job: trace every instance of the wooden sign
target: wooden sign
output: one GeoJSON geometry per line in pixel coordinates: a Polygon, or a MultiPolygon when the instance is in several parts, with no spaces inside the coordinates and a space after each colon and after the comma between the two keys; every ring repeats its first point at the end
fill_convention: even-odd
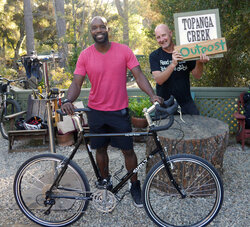
{"type": "Polygon", "coordinates": [[[201,54],[205,54],[209,56],[225,52],[227,51],[227,48],[225,38],[221,38],[205,41],[197,43],[185,44],[186,45],[175,46],[175,50],[179,52],[183,57],[184,60],[191,59],[197,59],[201,54]]]}
{"type": "MultiPolygon", "coordinates": [[[[194,43],[199,43],[205,41],[221,38],[221,33],[219,13],[219,9],[211,9],[207,10],[195,11],[190,12],[178,13],[174,14],[175,31],[176,37],[176,46],[183,45],[194,43]]],[[[223,57],[223,54],[214,54],[210,57],[223,57]]]]}

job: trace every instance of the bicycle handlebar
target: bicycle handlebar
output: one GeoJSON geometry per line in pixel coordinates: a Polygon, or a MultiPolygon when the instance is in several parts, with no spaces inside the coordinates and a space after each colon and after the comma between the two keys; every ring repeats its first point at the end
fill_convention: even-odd
{"type": "Polygon", "coordinates": [[[151,126],[150,131],[161,131],[169,129],[172,125],[174,121],[174,114],[177,110],[178,108],[178,104],[176,100],[175,100],[173,96],[171,96],[168,100],[164,101],[163,105],[161,107],[158,103],[156,104],[155,105],[155,112],[157,116],[156,116],[150,119],[154,121],[169,118],[169,120],[167,124],[162,126],[155,126],[153,123],[151,126]]]}
{"type": "MultiPolygon", "coordinates": [[[[148,121],[150,128],[150,132],[162,131],[165,130],[169,129],[172,125],[174,121],[174,114],[177,110],[178,108],[178,104],[176,100],[175,100],[173,96],[171,96],[168,100],[164,101],[163,106],[159,106],[161,105],[158,103],[153,104],[153,105],[144,111],[146,117],[148,121]],[[168,118],[168,123],[162,126],[155,126],[152,122],[152,120],[155,121],[161,119],[165,119],[168,118]],[[155,113],[160,115],[159,119],[155,118],[153,119],[148,115],[154,111],[155,111],[157,112],[155,113]]],[[[90,112],[92,110],[88,108],[77,108],[73,110],[76,113],[86,112],[90,112]]],[[[57,110],[57,114],[58,113],[62,116],[66,116],[67,114],[60,109],[57,110]]]]}
{"type": "MultiPolygon", "coordinates": [[[[74,112],[77,113],[86,112],[90,112],[91,110],[90,109],[86,107],[87,108],[78,108],[74,109],[74,112]]],[[[56,112],[60,114],[62,116],[66,116],[67,114],[60,109],[57,109],[56,112]]]]}
{"type": "Polygon", "coordinates": [[[164,100],[163,106],[168,107],[174,104],[175,98],[174,100],[174,96],[171,95],[169,99],[165,101],[164,100]]]}
{"type": "Polygon", "coordinates": [[[17,82],[17,81],[21,83],[28,81],[23,78],[16,79],[12,80],[7,78],[5,78],[0,75],[0,81],[4,80],[7,81],[8,84],[15,82],[17,82]]]}
{"type": "Polygon", "coordinates": [[[176,111],[178,107],[178,103],[176,101],[172,104],[170,105],[172,106],[166,106],[165,108],[160,106],[161,105],[156,105],[156,111],[167,113],[169,115],[173,115],[176,111]]]}

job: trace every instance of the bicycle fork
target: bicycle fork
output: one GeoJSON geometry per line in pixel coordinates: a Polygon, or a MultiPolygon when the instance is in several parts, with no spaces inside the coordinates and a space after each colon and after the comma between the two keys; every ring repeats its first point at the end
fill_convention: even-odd
{"type": "Polygon", "coordinates": [[[4,111],[4,116],[7,115],[7,96],[5,93],[2,98],[3,98],[2,103],[2,107],[5,112],[4,111]]]}
{"type": "Polygon", "coordinates": [[[154,133],[153,131],[153,138],[157,147],[151,154],[154,154],[158,152],[165,167],[166,172],[170,180],[170,181],[176,189],[183,199],[187,196],[185,192],[176,181],[173,176],[171,172],[172,164],[170,159],[167,160],[167,158],[164,152],[164,150],[159,140],[159,138],[155,131],[154,133]]]}

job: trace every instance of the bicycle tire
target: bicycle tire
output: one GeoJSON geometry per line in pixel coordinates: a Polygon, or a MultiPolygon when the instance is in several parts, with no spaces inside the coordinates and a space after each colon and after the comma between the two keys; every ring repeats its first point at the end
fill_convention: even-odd
{"type": "Polygon", "coordinates": [[[217,215],[222,205],[224,192],[222,182],[215,168],[205,160],[199,157],[192,155],[181,154],[170,157],[169,159],[172,164],[171,171],[176,181],[186,193],[186,198],[182,198],[170,181],[162,161],[159,162],[153,166],[147,175],[143,188],[143,205],[148,215],[153,222],[159,226],[193,226],[197,227],[204,226],[211,222],[217,215]]]}
{"type": "Polygon", "coordinates": [[[24,162],[17,172],[14,181],[13,188],[15,199],[20,209],[24,214],[24,215],[37,224],[44,226],[65,226],[73,223],[82,217],[89,204],[89,200],[81,200],[79,196],[89,196],[90,189],[88,181],[86,176],[82,169],[73,161],[71,160],[65,173],[60,181],[59,186],[52,190],[52,195],[60,197],[61,198],[54,198],[55,203],[51,208],[50,213],[46,213],[50,205],[45,206],[44,202],[45,202],[46,191],[49,190],[56,175],[63,165],[63,163],[67,158],[61,155],[55,154],[41,154],[31,158],[24,162]],[[74,196],[76,199],[63,198],[60,196],[74,196]]]}
{"type": "Polygon", "coordinates": [[[9,120],[7,120],[6,121],[5,116],[12,114],[17,113],[21,111],[21,107],[20,106],[16,100],[8,99],[6,101],[6,109],[4,106],[2,109],[0,117],[0,130],[2,135],[4,139],[8,139],[8,132],[10,129],[10,125],[9,120]]]}

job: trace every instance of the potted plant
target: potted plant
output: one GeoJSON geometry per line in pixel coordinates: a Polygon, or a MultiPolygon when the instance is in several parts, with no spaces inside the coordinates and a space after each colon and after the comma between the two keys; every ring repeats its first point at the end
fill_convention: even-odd
{"type": "Polygon", "coordinates": [[[152,104],[149,98],[150,97],[134,97],[129,99],[129,108],[130,112],[131,120],[132,125],[137,128],[143,128],[147,127],[148,124],[146,119],[144,116],[143,109],[146,108],[150,107],[152,104]]]}

